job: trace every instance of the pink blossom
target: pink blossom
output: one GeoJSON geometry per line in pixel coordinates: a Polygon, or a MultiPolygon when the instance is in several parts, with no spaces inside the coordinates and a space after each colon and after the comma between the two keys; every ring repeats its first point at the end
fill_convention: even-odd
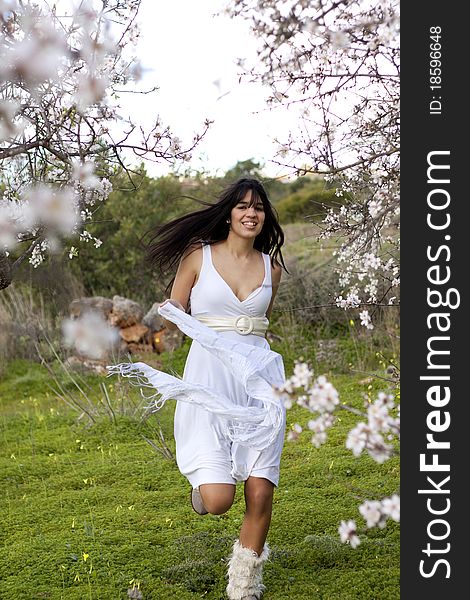
{"type": "Polygon", "coordinates": [[[340,537],[342,543],[349,543],[352,548],[356,548],[360,544],[360,540],[357,534],[357,530],[355,521],[353,520],[346,521],[342,520],[338,530],[340,537]]]}

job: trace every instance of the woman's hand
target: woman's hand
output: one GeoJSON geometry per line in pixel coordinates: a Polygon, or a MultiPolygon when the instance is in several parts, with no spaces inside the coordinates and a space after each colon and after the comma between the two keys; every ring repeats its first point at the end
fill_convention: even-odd
{"type": "Polygon", "coordinates": [[[165,299],[161,304],[160,302],[159,307],[163,307],[165,304],[169,304],[168,303],[173,305],[180,310],[181,310],[184,312],[186,312],[184,308],[181,304],[181,303],[174,299],[165,299]]]}
{"type": "MultiPolygon", "coordinates": [[[[186,312],[184,308],[179,301],[178,301],[174,299],[167,299],[163,301],[163,302],[159,304],[159,308],[165,306],[166,304],[170,304],[183,311],[184,312],[186,312]]],[[[163,317],[163,321],[164,325],[167,329],[172,330],[177,329],[177,325],[170,321],[169,321],[163,317]]]]}

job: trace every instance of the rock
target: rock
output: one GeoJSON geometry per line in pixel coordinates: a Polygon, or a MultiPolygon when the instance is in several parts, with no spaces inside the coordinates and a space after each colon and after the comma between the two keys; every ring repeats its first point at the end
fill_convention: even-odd
{"type": "Polygon", "coordinates": [[[164,328],[163,318],[159,315],[157,311],[159,303],[154,303],[150,309],[144,317],[143,316],[142,323],[145,325],[152,331],[150,332],[155,332],[159,331],[164,328]]]}
{"type": "Polygon", "coordinates": [[[164,340],[165,330],[161,330],[158,332],[154,332],[152,335],[152,344],[156,352],[160,354],[161,353],[165,350],[164,344],[164,340]]]}
{"type": "MultiPolygon", "coordinates": [[[[86,312],[92,310],[101,313],[110,325],[119,329],[119,342],[113,349],[113,353],[122,354],[148,353],[155,352],[160,354],[165,351],[172,351],[181,346],[185,336],[179,329],[171,330],[164,327],[163,320],[158,313],[159,303],[154,303],[144,317],[144,312],[140,304],[122,296],[115,295],[112,300],[100,296],[80,298],[72,301],[68,307],[72,318],[79,318],[86,312]]],[[[89,362],[89,369],[105,373],[92,363],[95,361],[79,354],[70,358],[70,365],[86,368],[89,362]]],[[[108,356],[105,365],[113,358],[108,356]]]]}
{"type": "Polygon", "coordinates": [[[71,368],[75,370],[83,372],[90,371],[100,375],[107,375],[106,365],[106,361],[102,361],[82,358],[72,355],[65,360],[65,364],[71,368]]]}
{"type": "Polygon", "coordinates": [[[138,323],[129,327],[121,328],[119,331],[120,336],[125,342],[129,343],[133,342],[136,343],[142,340],[142,339],[149,330],[149,328],[141,323],[138,323]]]}
{"type": "Polygon", "coordinates": [[[105,319],[107,319],[113,308],[113,302],[107,298],[99,296],[95,296],[93,297],[83,297],[72,301],[69,305],[69,313],[72,318],[78,318],[85,312],[90,311],[94,311],[102,314],[105,319]]]}
{"type": "Polygon", "coordinates": [[[153,334],[153,341],[152,339],[153,346],[158,353],[165,351],[172,351],[181,346],[184,339],[184,335],[179,329],[171,330],[165,328],[160,331],[153,334]]]}
{"type": "Polygon", "coordinates": [[[123,297],[115,295],[112,301],[113,305],[112,310],[109,316],[109,322],[113,325],[122,328],[130,327],[141,321],[143,317],[143,309],[138,303],[123,297]]]}
{"type": "Polygon", "coordinates": [[[127,347],[128,347],[128,351],[132,354],[145,353],[153,353],[154,349],[152,345],[151,344],[147,344],[130,342],[127,347]]]}

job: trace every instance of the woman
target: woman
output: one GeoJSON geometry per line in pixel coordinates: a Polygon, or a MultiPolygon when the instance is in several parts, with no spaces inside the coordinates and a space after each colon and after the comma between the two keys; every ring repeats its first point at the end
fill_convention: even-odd
{"type": "Polygon", "coordinates": [[[200,514],[223,514],[232,506],[237,481],[244,481],[246,508],[243,523],[229,562],[227,594],[231,600],[259,599],[263,591],[262,569],[269,553],[266,539],[271,519],[273,492],[279,481],[279,464],[284,439],[285,413],[272,391],[272,385],[281,385],[285,379],[282,359],[268,347],[266,332],[284,264],[281,252],[284,236],[263,186],[258,180],[243,178],[226,188],[216,203],[157,228],[148,249],[149,259],[163,271],[179,262],[169,298],[160,304],[159,311],[169,329],[178,327],[193,338],[183,374],[183,388],[180,380],[165,388],[171,378],[141,363],[136,364],[162,396],[177,398],[174,427],[178,467],[192,485],[191,500],[193,509],[200,514]]]}

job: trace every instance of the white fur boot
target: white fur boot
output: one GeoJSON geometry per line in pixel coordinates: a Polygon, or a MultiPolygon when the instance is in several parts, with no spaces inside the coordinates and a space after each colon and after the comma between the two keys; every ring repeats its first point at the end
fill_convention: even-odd
{"type": "Polygon", "coordinates": [[[242,546],[239,540],[236,540],[233,546],[233,550],[228,565],[228,572],[229,582],[226,590],[229,600],[259,600],[261,597],[265,588],[262,582],[262,576],[263,566],[269,556],[269,549],[266,543],[260,556],[253,550],[242,546]]]}

